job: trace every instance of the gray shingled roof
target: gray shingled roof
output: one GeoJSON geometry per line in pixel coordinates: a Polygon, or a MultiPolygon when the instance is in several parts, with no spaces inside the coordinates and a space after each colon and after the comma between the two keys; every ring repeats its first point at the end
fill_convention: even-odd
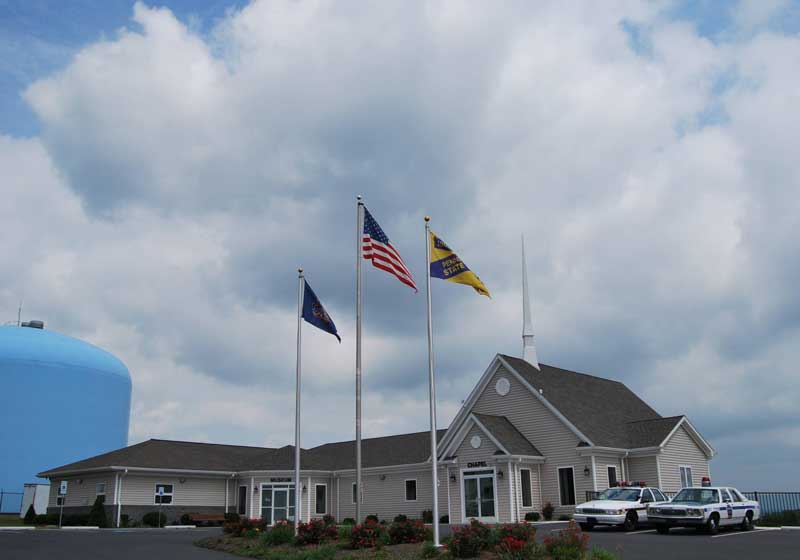
{"type": "Polygon", "coordinates": [[[543,456],[536,447],[520,433],[518,429],[505,417],[475,413],[472,413],[478,420],[503,446],[511,455],[543,456]]]}
{"type": "Polygon", "coordinates": [[[658,446],[681,417],[663,418],[633,392],[620,382],[540,364],[540,371],[520,358],[501,355],[504,360],[557,409],[579,430],[598,446],[622,448],[658,446]]]}
{"type": "MultiPolygon", "coordinates": [[[[294,466],[294,447],[267,448],[152,439],[141,443],[48,470],[38,475],[44,477],[63,472],[103,468],[115,466],[234,472],[253,470],[292,470],[294,466]]],[[[430,431],[392,436],[362,439],[362,466],[367,467],[421,463],[430,457],[430,431]]],[[[301,465],[304,470],[339,470],[355,468],[355,441],[327,444],[307,450],[301,450],[301,465]]],[[[438,430],[438,438],[442,438],[446,430],[438,430]]]]}

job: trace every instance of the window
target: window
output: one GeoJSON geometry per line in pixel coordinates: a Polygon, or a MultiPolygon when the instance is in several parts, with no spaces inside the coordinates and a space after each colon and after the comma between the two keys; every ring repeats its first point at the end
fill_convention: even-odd
{"type": "MultiPolygon", "coordinates": [[[[356,505],[357,499],[357,484],[353,482],[352,487],[352,503],[356,505]]],[[[362,504],[363,502],[363,496],[362,498],[362,504]]]]}
{"type": "Polygon", "coordinates": [[[618,486],[617,471],[616,466],[610,465],[607,468],[608,484],[609,488],[618,486]]]}
{"type": "Polygon", "coordinates": [[[58,496],[56,505],[59,506],[65,505],[64,504],[64,497],[62,496],[58,496]]]}
{"type": "Polygon", "coordinates": [[[682,488],[692,487],[692,471],[691,466],[679,466],[680,472],[681,484],[682,488]]]}
{"type": "Polygon", "coordinates": [[[652,489],[654,496],[657,501],[668,501],[668,499],[661,491],[657,489],[652,489]]]}
{"type": "Polygon", "coordinates": [[[731,497],[728,492],[726,488],[721,490],[722,498],[723,502],[732,502],[731,497]]]}
{"type": "Polygon", "coordinates": [[[327,486],[323,484],[315,484],[315,513],[322,515],[326,514],[326,510],[327,498],[326,494],[327,492],[327,486]]]}
{"type": "Polygon", "coordinates": [[[531,474],[529,469],[521,469],[520,472],[521,480],[522,502],[522,507],[532,507],[531,479],[531,474]]]}
{"type": "Polygon", "coordinates": [[[247,497],[247,486],[240,486],[238,494],[238,502],[237,511],[239,515],[246,515],[247,497]]]}
{"type": "Polygon", "coordinates": [[[562,506],[571,505],[575,505],[575,492],[574,471],[573,467],[562,467],[558,469],[558,475],[560,495],[560,503],[562,506]]]}
{"type": "Polygon", "coordinates": [[[97,483],[96,486],[96,495],[99,496],[105,496],[106,492],[106,487],[105,483],[97,483]]]}
{"type": "Polygon", "coordinates": [[[173,484],[156,484],[155,487],[154,503],[164,505],[171,504],[173,500],[173,484]]]}
{"type": "Polygon", "coordinates": [[[735,501],[742,502],[747,500],[738,490],[731,488],[730,491],[735,500],[735,501]]]}
{"type": "Polygon", "coordinates": [[[654,501],[653,497],[650,490],[646,489],[642,492],[641,503],[650,503],[654,501]]]}
{"type": "Polygon", "coordinates": [[[405,501],[417,501],[417,483],[416,479],[405,480],[405,501]]]}

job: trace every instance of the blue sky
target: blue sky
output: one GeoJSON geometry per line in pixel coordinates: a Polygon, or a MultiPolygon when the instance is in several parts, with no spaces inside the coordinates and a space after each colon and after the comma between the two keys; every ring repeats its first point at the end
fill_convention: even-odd
{"type": "MultiPolygon", "coordinates": [[[[796,292],[800,170],[796,156],[800,3],[779,0],[686,2],[619,0],[602,4],[509,2],[490,10],[479,4],[383,2],[378,5],[325,2],[21,2],[0,1],[0,173],[7,202],[0,211],[7,233],[0,242],[0,311],[13,319],[22,296],[30,319],[110,349],[130,367],[134,383],[131,441],[156,437],[283,446],[291,433],[293,273],[301,263],[343,337],[341,345],[310,331],[308,365],[308,445],[352,437],[352,218],[354,197],[360,193],[418,278],[422,278],[420,219],[430,213],[436,231],[484,279],[494,299],[436,285],[434,302],[441,423],[448,423],[495,352],[520,353],[519,235],[526,235],[538,352],[544,363],[622,380],[664,415],[686,414],[720,452],[712,470],[719,481],[762,489],[793,489],[800,444],[796,364],[800,357],[800,301],[796,292]]],[[[366,282],[366,430],[370,436],[426,429],[424,302],[392,279],[368,270],[366,282]]]]}

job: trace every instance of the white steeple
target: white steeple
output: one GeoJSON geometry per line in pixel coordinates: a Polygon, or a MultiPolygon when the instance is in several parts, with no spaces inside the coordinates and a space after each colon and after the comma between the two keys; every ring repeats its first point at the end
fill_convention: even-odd
{"type": "Polygon", "coordinates": [[[538,369],[540,368],[534,342],[534,338],[528,289],[527,270],[524,242],[524,236],[522,236],[522,278],[523,300],[523,329],[522,333],[523,343],[523,359],[538,369]]]}

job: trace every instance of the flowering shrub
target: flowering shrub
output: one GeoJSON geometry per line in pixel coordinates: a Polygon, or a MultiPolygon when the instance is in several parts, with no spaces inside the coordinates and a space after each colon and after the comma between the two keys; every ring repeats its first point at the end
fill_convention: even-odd
{"type": "Polygon", "coordinates": [[[426,529],[424,523],[420,520],[410,521],[405,520],[394,522],[388,529],[389,538],[391,544],[409,543],[415,543],[424,542],[426,535],[426,529]]]}
{"type": "Polygon", "coordinates": [[[294,540],[294,527],[293,523],[287,520],[280,520],[273,525],[263,536],[263,543],[268,546],[275,546],[290,543],[294,540]]]}
{"type": "Polygon", "coordinates": [[[536,530],[534,526],[526,523],[511,523],[498,526],[496,530],[497,532],[497,539],[501,541],[509,537],[525,542],[532,541],[535,539],[536,530]]]}
{"type": "Polygon", "coordinates": [[[472,520],[470,525],[461,527],[452,527],[452,537],[449,546],[449,551],[454,557],[461,558],[471,558],[477,555],[480,550],[488,548],[492,541],[491,529],[478,521],[472,520]]]}
{"type": "Polygon", "coordinates": [[[552,520],[552,517],[555,509],[551,502],[546,502],[542,510],[542,515],[544,519],[548,521],[552,520]]]}
{"type": "Polygon", "coordinates": [[[567,528],[544,538],[544,545],[547,552],[551,557],[566,560],[580,560],[586,552],[589,538],[574,521],[571,520],[567,528]]]}
{"type": "Polygon", "coordinates": [[[534,542],[518,539],[511,536],[507,536],[501,540],[500,544],[496,548],[496,552],[499,560],[527,560],[533,556],[532,553],[536,546],[534,542]]]}
{"type": "Polygon", "coordinates": [[[385,528],[376,522],[369,520],[362,524],[353,526],[350,536],[350,544],[352,549],[373,548],[380,543],[382,537],[385,532],[385,528]]]}
{"type": "Polygon", "coordinates": [[[333,525],[326,525],[324,521],[319,519],[314,519],[307,523],[300,522],[298,526],[297,534],[295,542],[299,545],[319,544],[327,540],[336,539],[338,535],[337,528],[333,525]]]}
{"type": "Polygon", "coordinates": [[[241,518],[238,520],[229,520],[224,522],[223,527],[223,532],[237,536],[254,537],[266,530],[267,524],[265,520],[258,518],[251,519],[245,518],[241,518]]]}

